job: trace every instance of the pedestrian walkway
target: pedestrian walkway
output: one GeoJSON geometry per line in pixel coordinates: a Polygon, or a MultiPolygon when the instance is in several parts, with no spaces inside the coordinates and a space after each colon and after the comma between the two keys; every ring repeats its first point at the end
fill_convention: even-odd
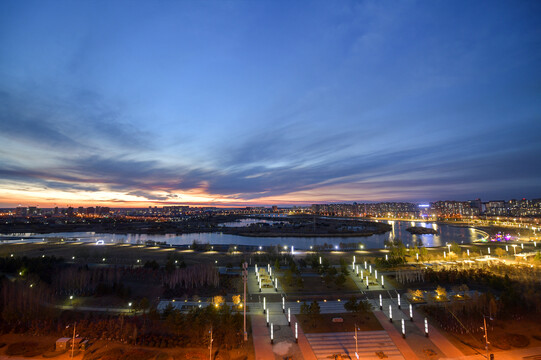
{"type": "Polygon", "coordinates": [[[251,315],[252,335],[254,343],[255,360],[274,360],[275,358],[270,341],[270,337],[269,328],[267,328],[266,323],[265,317],[262,315],[251,315]]]}
{"type": "MultiPolygon", "coordinates": [[[[305,334],[317,359],[322,360],[332,359],[338,354],[347,358],[356,359],[355,353],[356,347],[354,332],[343,332],[339,333],[319,333],[305,334]]],[[[360,331],[356,334],[358,335],[357,344],[359,359],[379,359],[384,356],[389,359],[405,359],[399,350],[385,331],[360,331]]]]}

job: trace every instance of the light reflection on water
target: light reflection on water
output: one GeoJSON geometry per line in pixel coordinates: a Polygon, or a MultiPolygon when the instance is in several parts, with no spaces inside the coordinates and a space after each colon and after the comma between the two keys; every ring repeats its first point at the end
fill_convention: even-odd
{"type": "Polygon", "coordinates": [[[41,241],[46,238],[55,237],[75,239],[87,242],[95,242],[101,239],[108,243],[143,243],[148,240],[163,241],[175,245],[184,245],[191,244],[195,241],[199,243],[220,244],[256,245],[268,246],[273,245],[286,245],[293,246],[297,249],[309,249],[311,245],[350,243],[364,243],[366,248],[383,248],[385,240],[401,239],[403,243],[412,246],[416,244],[429,247],[436,246],[441,246],[448,242],[467,243],[484,238],[483,234],[468,227],[458,227],[446,224],[424,223],[417,223],[412,225],[433,228],[439,232],[435,235],[413,235],[405,230],[411,226],[410,222],[396,221],[388,222],[392,226],[392,230],[384,234],[380,234],[364,237],[248,237],[219,233],[201,233],[177,235],[173,234],[158,235],[154,234],[111,234],[88,232],[37,234],[26,233],[20,234],[0,235],[0,240],[15,241],[41,241]]]}

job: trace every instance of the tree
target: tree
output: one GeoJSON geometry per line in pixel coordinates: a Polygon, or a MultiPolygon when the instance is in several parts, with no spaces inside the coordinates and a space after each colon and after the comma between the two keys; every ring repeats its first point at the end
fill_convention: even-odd
{"type": "Polygon", "coordinates": [[[284,276],[283,278],[285,283],[287,283],[290,287],[292,284],[293,278],[293,274],[291,270],[289,269],[288,268],[285,272],[284,276]]]}
{"type": "Polygon", "coordinates": [[[419,250],[419,256],[422,261],[424,261],[428,259],[428,250],[424,247],[420,247],[419,250]]]}
{"type": "Polygon", "coordinates": [[[437,295],[438,299],[445,299],[447,296],[446,289],[438,285],[435,291],[437,295]]]}
{"type": "Polygon", "coordinates": [[[144,297],[140,300],[139,304],[139,308],[143,311],[143,314],[145,314],[147,308],[148,309],[150,307],[150,303],[148,299],[149,298],[144,297]]]}
{"type": "Polygon", "coordinates": [[[310,317],[312,320],[312,326],[315,326],[318,319],[319,319],[320,313],[320,307],[317,301],[314,300],[310,305],[309,309],[309,313],[310,317]]]}
{"type": "Polygon", "coordinates": [[[234,295],[232,296],[232,300],[234,304],[234,305],[238,306],[240,304],[241,300],[241,295],[234,295]]]}
{"type": "Polygon", "coordinates": [[[355,296],[352,296],[344,305],[345,310],[349,312],[356,312],[357,306],[357,300],[355,296]]]}
{"type": "Polygon", "coordinates": [[[300,309],[300,313],[304,315],[309,315],[310,313],[310,307],[305,301],[301,304],[300,309]]]}
{"type": "Polygon", "coordinates": [[[461,253],[461,249],[459,245],[455,242],[451,242],[450,251],[458,255],[461,253]]]}
{"type": "Polygon", "coordinates": [[[338,286],[338,287],[342,287],[346,281],[346,278],[343,273],[342,273],[337,276],[335,281],[338,286]]]}
{"type": "Polygon", "coordinates": [[[504,257],[506,255],[506,251],[502,248],[496,248],[495,253],[498,257],[504,257]]]}
{"type": "Polygon", "coordinates": [[[280,269],[280,263],[278,259],[276,259],[274,263],[274,265],[275,271],[279,271],[280,269]]]}

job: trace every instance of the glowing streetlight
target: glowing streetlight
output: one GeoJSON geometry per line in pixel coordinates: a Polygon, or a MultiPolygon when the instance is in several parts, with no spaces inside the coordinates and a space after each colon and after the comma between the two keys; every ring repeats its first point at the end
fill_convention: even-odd
{"type": "Polygon", "coordinates": [[[290,308],[288,308],[288,326],[291,326],[291,315],[290,308]]]}

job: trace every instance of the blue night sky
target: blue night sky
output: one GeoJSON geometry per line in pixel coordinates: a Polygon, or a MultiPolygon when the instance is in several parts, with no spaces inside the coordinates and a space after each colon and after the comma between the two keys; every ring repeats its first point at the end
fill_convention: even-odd
{"type": "Polygon", "coordinates": [[[175,203],[234,205],[247,204],[292,204],[346,201],[414,201],[529,198],[541,197],[541,2],[535,1],[28,1],[3,0],[0,4],[0,205],[72,206],[102,203],[119,207],[175,203]]]}

